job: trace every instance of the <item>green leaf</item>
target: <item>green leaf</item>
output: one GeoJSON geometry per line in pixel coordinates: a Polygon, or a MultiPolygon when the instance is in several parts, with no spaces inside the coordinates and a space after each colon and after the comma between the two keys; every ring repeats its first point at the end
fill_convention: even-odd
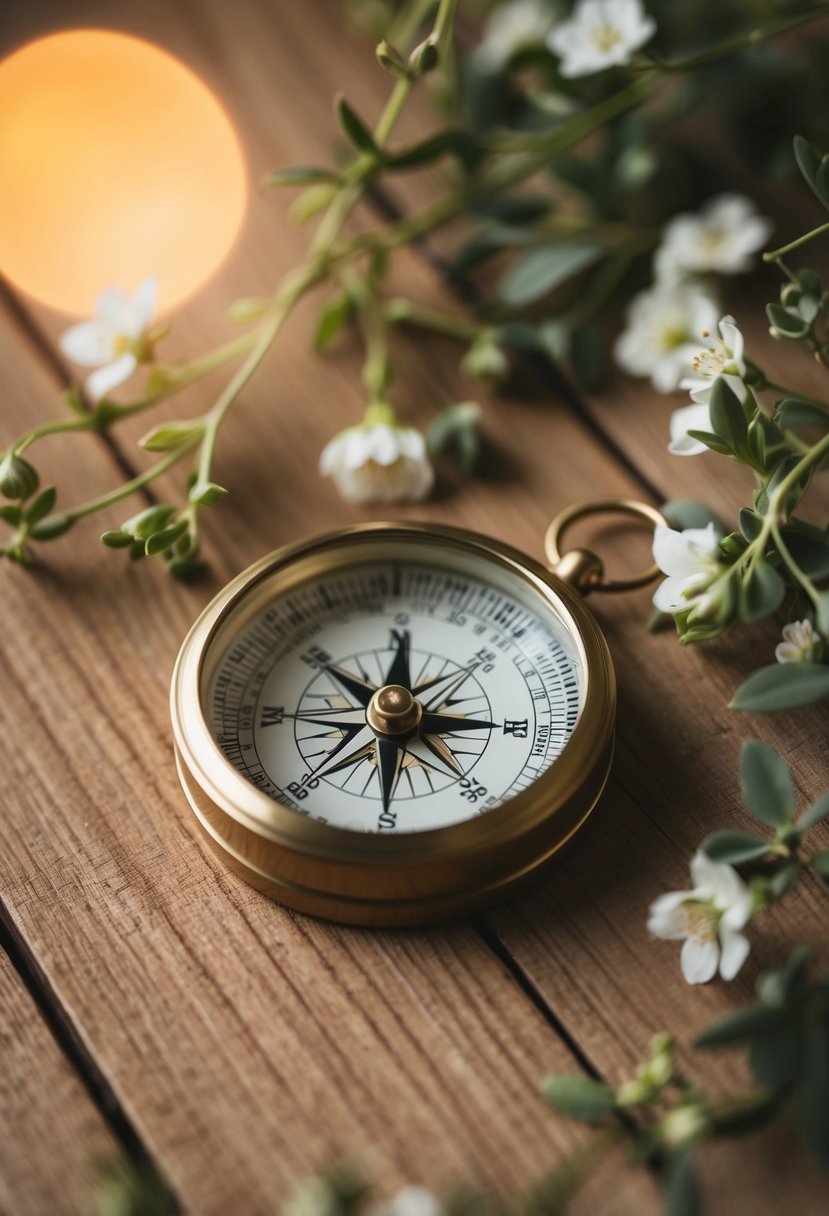
{"type": "Polygon", "coordinates": [[[101,542],[106,546],[114,549],[130,547],[134,544],[134,539],[131,534],[120,530],[110,530],[103,533],[100,538],[101,542]]]}
{"type": "Polygon", "coordinates": [[[615,1094],[609,1086],[600,1081],[584,1076],[550,1076],[545,1079],[542,1085],[542,1092],[549,1103],[558,1111],[582,1122],[590,1124],[601,1122],[610,1116],[616,1107],[615,1094]]]}
{"type": "Polygon", "coordinates": [[[339,333],[353,313],[353,303],[347,292],[340,292],[335,295],[325,302],[319,314],[313,342],[314,349],[319,352],[325,350],[339,333]]]}
{"type": "Polygon", "coordinates": [[[175,507],[168,505],[158,505],[146,508],[122,524],[121,531],[129,534],[137,541],[144,541],[151,535],[161,529],[175,512],[175,507]]]}
{"type": "Polygon", "coordinates": [[[604,371],[605,339],[604,331],[600,323],[592,322],[581,326],[572,333],[571,338],[570,361],[573,373],[579,386],[587,392],[597,392],[601,386],[604,371]]]}
{"type": "Polygon", "coordinates": [[[825,537],[821,538],[809,535],[793,527],[782,528],[783,541],[800,570],[811,579],[819,579],[829,576],[829,538],[825,537]]]}
{"type": "Polygon", "coordinates": [[[227,495],[228,491],[223,487],[211,481],[197,482],[189,491],[188,498],[191,503],[207,506],[212,505],[227,495]]]}
{"type": "Polygon", "coordinates": [[[796,796],[788,765],[770,746],[759,740],[748,740],[743,743],[741,754],[741,780],[744,799],[751,814],[762,823],[775,828],[791,823],[796,803],[796,796]]]}
{"type": "Polygon", "coordinates": [[[779,900],[783,898],[799,879],[803,871],[803,865],[799,861],[793,860],[786,864],[773,875],[769,881],[769,888],[774,899],[779,900]]]}
{"type": "Polygon", "coordinates": [[[760,559],[752,564],[742,583],[740,590],[739,617],[743,622],[752,623],[771,615],[781,606],[786,593],[786,585],[777,570],[767,561],[760,559]]]}
{"type": "Polygon", "coordinates": [[[666,1207],[667,1216],[701,1216],[701,1204],[699,1190],[694,1170],[693,1153],[689,1148],[672,1152],[665,1163],[666,1207]]]}
{"type": "Polygon", "coordinates": [[[798,1112],[800,1128],[802,1138],[814,1156],[824,1168],[829,1167],[829,1084],[829,1023],[825,1017],[821,1020],[807,1026],[805,1037],[805,1057],[803,1078],[799,1087],[798,1100],[798,1112]]]}
{"type": "Polygon", "coordinates": [[[783,966],[766,971],[759,978],[757,984],[757,992],[762,1002],[768,1006],[779,1009],[784,1008],[792,997],[802,990],[805,984],[808,967],[814,952],[810,945],[801,945],[793,949],[783,966]]]}
{"type": "Polygon", "coordinates": [[[769,853],[770,843],[749,833],[730,829],[726,829],[711,834],[702,843],[703,850],[713,860],[735,865],[764,857],[769,853]]]}
{"type": "Polygon", "coordinates": [[[815,404],[794,400],[781,400],[774,408],[774,420],[781,429],[792,429],[803,426],[808,427],[818,427],[823,430],[829,429],[829,411],[822,409],[815,404]]]}
{"type": "Polygon", "coordinates": [[[702,1049],[708,1049],[731,1046],[750,1042],[754,1038],[775,1032],[786,1022],[787,1014],[782,1010],[759,1004],[739,1009],[703,1030],[694,1041],[695,1046],[702,1049]]]}
{"type": "Polygon", "coordinates": [[[204,433],[204,424],[184,421],[161,424],[154,428],[139,440],[140,446],[146,450],[153,452],[170,450],[190,441],[200,438],[204,433]]]}
{"type": "Polygon", "coordinates": [[[344,97],[339,97],[337,104],[337,115],[344,134],[351,144],[358,150],[365,153],[377,154],[378,150],[374,139],[369,129],[344,97]]]}
{"type": "Polygon", "coordinates": [[[554,289],[601,258],[606,252],[604,247],[593,242],[579,241],[569,241],[538,246],[528,251],[511,266],[502,283],[499,294],[504,303],[516,307],[526,305],[547,295],[554,289]]]}
{"type": "Polygon", "coordinates": [[[794,155],[799,168],[804,178],[819,200],[825,207],[829,208],[829,191],[823,171],[827,161],[827,157],[823,156],[815,147],[799,135],[794,138],[794,155]]]}
{"type": "Polygon", "coordinates": [[[262,186],[267,187],[299,186],[317,183],[328,183],[335,184],[340,181],[338,174],[326,168],[314,166],[295,166],[272,172],[262,179],[262,186]]]}
{"type": "Polygon", "coordinates": [[[731,708],[756,712],[773,712],[807,706],[829,697],[829,666],[806,662],[769,665],[754,672],[737,690],[731,702],[731,708]]]}
{"type": "Polygon", "coordinates": [[[0,519],[13,527],[17,527],[21,521],[23,513],[20,506],[11,503],[7,504],[0,504],[0,519]]]}
{"type": "Polygon", "coordinates": [[[467,476],[472,474],[479,458],[481,445],[479,430],[479,424],[481,411],[479,404],[473,401],[464,401],[446,408],[431,424],[426,435],[427,448],[431,456],[439,456],[452,447],[456,449],[459,467],[467,476]]]}
{"type": "Polygon", "coordinates": [[[754,511],[748,508],[742,508],[739,513],[739,522],[740,530],[745,539],[750,542],[756,539],[762,529],[763,522],[760,516],[754,511]]]}
{"type": "Polygon", "coordinates": [[[73,385],[64,390],[62,395],[67,408],[79,416],[88,417],[89,413],[84,403],[77,386],[73,385]]]}
{"type": "Polygon", "coordinates": [[[797,827],[802,832],[809,831],[823,821],[829,814],[829,789],[801,814],[797,821],[797,827]]]}
{"type": "Polygon", "coordinates": [[[463,131],[443,130],[417,144],[391,155],[385,156],[384,167],[394,172],[407,171],[428,165],[447,155],[452,155],[459,159],[467,168],[471,168],[480,156],[480,150],[469,134],[463,131]]]}
{"type": "Polygon", "coordinates": [[[688,435],[692,438],[696,439],[704,444],[711,450],[718,454],[728,456],[733,455],[732,448],[725,442],[718,438],[718,436],[710,432],[695,430],[689,430],[688,435]]]}
{"type": "Polygon", "coordinates": [[[743,407],[738,398],[728,384],[724,376],[718,376],[714,381],[710,398],[710,415],[713,432],[737,455],[746,451],[747,423],[743,407]]]}
{"type": "Polygon", "coordinates": [[[804,321],[797,311],[789,309],[777,304],[768,304],[765,309],[770,322],[773,336],[778,337],[783,337],[796,340],[804,338],[809,330],[809,324],[804,321]]]}
{"type": "Polygon", "coordinates": [[[56,539],[69,531],[76,521],[74,517],[68,514],[57,514],[45,519],[33,527],[30,532],[32,539],[39,541],[48,541],[56,539]]]}
{"type": "Polygon", "coordinates": [[[188,520],[180,520],[170,526],[152,534],[147,539],[143,549],[148,557],[162,552],[171,547],[188,529],[188,520]]]}
{"type": "Polygon", "coordinates": [[[753,1074],[760,1085],[772,1090],[776,1090],[788,1085],[797,1078],[802,1068],[801,1036],[798,1028],[789,1017],[776,1032],[754,1038],[749,1046],[749,1060],[753,1074]]]}
{"type": "Polygon", "coordinates": [[[713,523],[718,534],[722,534],[724,529],[720,519],[707,507],[703,504],[692,500],[670,500],[662,505],[661,512],[675,530],[682,530],[690,528],[705,530],[709,523],[713,523]]]}
{"type": "Polygon", "coordinates": [[[55,486],[49,486],[40,493],[25,513],[25,519],[29,525],[35,525],[51,512],[55,504],[57,493],[55,486]]]}
{"type": "Polygon", "coordinates": [[[783,1101],[782,1097],[777,1094],[764,1094],[759,1097],[750,1096],[742,1099],[736,1099],[724,1110],[721,1106],[713,1116],[713,1123],[716,1134],[722,1136],[733,1136],[752,1135],[766,1128],[780,1113],[783,1101]]]}

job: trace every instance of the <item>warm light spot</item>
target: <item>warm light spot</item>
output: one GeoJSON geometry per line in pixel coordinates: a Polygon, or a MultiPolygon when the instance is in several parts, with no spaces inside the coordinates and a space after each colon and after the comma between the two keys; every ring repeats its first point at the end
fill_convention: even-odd
{"type": "Polygon", "coordinates": [[[30,43],[0,62],[0,271],[15,285],[45,303],[71,313],[90,314],[97,294],[113,284],[132,292],[146,276],[156,276],[160,284],[160,309],[168,309],[198,289],[226,257],[240,229],[247,203],[247,173],[238,138],[221,105],[198,77],[170,54],[143,40],[103,30],[77,30],[52,35],[30,43]]]}

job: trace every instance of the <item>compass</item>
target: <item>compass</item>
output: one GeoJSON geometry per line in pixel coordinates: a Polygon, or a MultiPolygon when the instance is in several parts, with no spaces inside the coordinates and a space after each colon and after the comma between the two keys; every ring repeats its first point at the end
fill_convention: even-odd
{"type": "Polygon", "coordinates": [[[504,544],[463,530],[429,524],[369,523],[325,534],[272,553],[231,582],[202,613],[182,645],[172,680],[172,713],[179,775],[188,800],[215,851],[249,882],[294,909],[349,923],[394,925],[432,922],[482,906],[524,884],[553,858],[587,820],[607,780],[612,752],[616,684],[606,642],[582,598],[588,589],[622,590],[655,577],[654,569],[624,583],[606,582],[599,558],[585,550],[558,551],[564,529],[583,514],[613,509],[662,522],[655,509],[627,499],[575,505],[556,519],[546,535],[549,569],[504,544]]]}

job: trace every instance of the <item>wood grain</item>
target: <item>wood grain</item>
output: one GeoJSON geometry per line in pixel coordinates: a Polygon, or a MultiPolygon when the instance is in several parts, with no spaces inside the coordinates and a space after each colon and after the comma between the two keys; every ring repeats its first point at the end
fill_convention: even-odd
{"type": "MultiPolygon", "coordinates": [[[[2,639],[9,688],[2,709],[16,791],[0,820],[10,913],[86,1046],[189,1211],[268,1212],[288,1184],[342,1147],[369,1161],[386,1190],[404,1178],[434,1183],[463,1173],[507,1192],[523,1184],[577,1139],[571,1126],[544,1109],[535,1089],[543,1073],[578,1068],[558,1026],[598,1072],[616,1082],[642,1057],[650,1031],[665,1023],[687,1042],[701,1025],[745,997],[759,964],[777,960],[787,937],[815,937],[820,894],[807,889],[789,913],[769,917],[744,980],[688,993],[671,944],[649,944],[643,923],[650,898],[685,881],[686,858],[710,828],[740,819],[735,767],[739,740],[747,730],[774,741],[790,758],[805,798],[829,784],[821,732],[812,718],[744,722],[725,708],[729,692],[757,657],[750,648],[719,645],[683,654],[669,635],[647,636],[648,593],[595,608],[612,642],[622,693],[617,762],[593,830],[545,886],[484,922],[417,934],[347,932],[292,916],[237,882],[203,851],[176,784],[169,747],[165,693],[170,665],[186,625],[217,583],[181,588],[148,563],[133,567],[95,547],[94,533],[121,516],[77,527],[40,572],[3,571],[6,611],[16,630],[2,639]],[[508,972],[489,947],[494,940],[511,966],[508,972]]],[[[73,5],[74,19],[126,27],[177,50],[216,84],[245,135],[253,176],[277,164],[325,156],[333,138],[330,95],[342,86],[366,114],[375,113],[387,79],[343,26],[339,5],[306,0],[301,21],[254,3],[148,3],[115,12],[100,1],[73,5]]],[[[309,354],[310,308],[296,317],[227,427],[215,476],[234,492],[206,523],[214,578],[224,578],[278,543],[369,514],[342,502],[313,472],[320,443],[361,412],[358,351],[347,341],[322,362],[309,354]]],[[[495,454],[484,479],[462,488],[446,473],[436,502],[394,513],[457,522],[500,537],[536,555],[548,517],[571,500],[597,494],[637,492],[639,484],[613,455],[627,417],[640,442],[625,449],[638,474],[664,484],[664,408],[638,389],[590,407],[592,426],[544,385],[527,381],[521,393],[489,402],[485,429],[495,454]],[[646,425],[644,412],[662,409],[663,429],[646,425]]],[[[254,200],[243,240],[219,277],[177,321],[170,349],[184,355],[222,338],[227,300],[266,291],[296,261],[298,243],[281,198],[254,200]]],[[[396,392],[403,414],[421,422],[446,402],[471,395],[450,347],[420,340],[403,343],[396,392]]],[[[28,352],[24,336],[7,323],[0,331],[0,357],[13,376],[3,425],[12,433],[54,408],[54,380],[28,352]]],[[[119,478],[113,451],[91,436],[79,445],[54,440],[46,458],[76,498],[119,478]]],[[[713,1162],[710,1179],[732,1211],[774,1212],[780,1191],[748,1180],[755,1162],[734,1149],[713,1162]]],[[[654,1205],[647,1179],[601,1178],[584,1212],[647,1212],[654,1205]]],[[[406,252],[395,271],[399,287],[439,306],[456,306],[431,267],[406,252]]],[[[816,1197],[813,1177],[796,1164],[778,1172],[779,1185],[805,1212],[816,1197]]],[[[55,7],[39,0],[15,12],[14,42],[51,26],[55,7]]],[[[738,1084],[741,1070],[719,1058],[701,1069],[704,1079],[738,1084]]],[[[619,533],[614,560],[639,562],[646,545],[619,533]]],[[[30,312],[51,358],[60,320],[30,312]]],[[[118,459],[134,464],[139,424],[115,440],[118,459]]],[[[208,406],[214,384],[189,389],[181,414],[208,406]]]]}
{"type": "Polygon", "coordinates": [[[19,1213],[80,1212],[87,1208],[95,1180],[96,1157],[115,1161],[122,1157],[119,1144],[51,1034],[7,956],[0,951],[0,1142],[4,1145],[0,1162],[0,1211],[8,1216],[19,1213]]]}

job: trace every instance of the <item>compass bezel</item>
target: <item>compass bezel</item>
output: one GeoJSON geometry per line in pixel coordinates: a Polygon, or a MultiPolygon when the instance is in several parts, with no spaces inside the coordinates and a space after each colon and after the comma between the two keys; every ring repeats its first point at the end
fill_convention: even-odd
{"type": "Polygon", "coordinates": [[[171,680],[171,711],[179,772],[188,801],[215,848],[246,879],[289,906],[331,919],[374,924],[424,923],[477,907],[516,885],[557,853],[589,816],[608,777],[615,711],[615,680],[608,648],[600,629],[578,594],[546,568],[508,545],[476,533],[444,525],[387,522],[362,524],[318,535],[272,552],[231,581],[201,613],[183,642],[171,680]],[[533,589],[558,617],[578,654],[583,684],[581,712],[569,740],[553,764],[526,789],[483,814],[437,828],[384,834],[359,832],[306,817],[257,788],[224,756],[209,724],[205,698],[214,672],[233,636],[278,596],[338,569],[389,558],[445,565],[447,553],[475,568],[477,577],[493,582],[493,568],[533,589]]]}

